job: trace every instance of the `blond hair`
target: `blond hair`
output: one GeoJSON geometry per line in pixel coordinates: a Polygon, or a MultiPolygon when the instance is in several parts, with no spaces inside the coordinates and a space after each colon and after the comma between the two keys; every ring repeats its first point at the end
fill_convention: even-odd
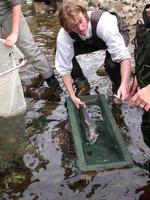
{"type": "Polygon", "coordinates": [[[88,2],[85,0],[64,0],[61,5],[59,9],[58,15],[60,24],[67,32],[71,32],[71,31],[68,25],[70,21],[72,21],[76,22],[78,19],[78,15],[82,12],[87,19],[88,21],[89,19],[87,14],[88,2]]]}

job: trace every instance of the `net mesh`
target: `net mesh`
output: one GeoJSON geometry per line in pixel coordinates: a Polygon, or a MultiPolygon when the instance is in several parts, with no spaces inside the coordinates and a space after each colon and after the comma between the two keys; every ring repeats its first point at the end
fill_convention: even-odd
{"type": "Polygon", "coordinates": [[[21,81],[19,75],[19,71],[20,67],[24,64],[23,54],[21,53],[17,47],[7,47],[3,44],[3,40],[1,38],[0,40],[0,58],[1,56],[0,63],[0,106],[1,104],[0,115],[2,117],[7,117],[16,115],[24,112],[26,108],[26,104],[23,92],[21,81]]]}

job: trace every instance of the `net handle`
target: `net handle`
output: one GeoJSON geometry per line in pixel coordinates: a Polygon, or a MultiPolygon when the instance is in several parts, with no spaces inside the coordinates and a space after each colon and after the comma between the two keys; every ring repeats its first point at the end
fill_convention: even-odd
{"type": "MultiPolygon", "coordinates": [[[[22,59],[24,59],[24,56],[22,53],[18,48],[16,45],[14,45],[11,47],[10,48],[14,48],[18,52],[18,54],[20,54],[21,57],[22,57],[22,59]]],[[[5,39],[0,38],[0,41],[3,44],[5,40],[5,39]]],[[[9,47],[8,48],[9,48],[9,47]]]]}
{"type": "MultiPolygon", "coordinates": [[[[15,70],[19,68],[25,64],[24,56],[20,50],[18,49],[16,45],[13,45],[13,47],[18,53],[21,57],[22,59],[19,65],[16,65],[13,53],[11,54],[13,63],[13,68],[6,71],[7,72],[1,73],[0,72],[0,77],[8,73],[10,73],[10,72],[15,70]]],[[[0,42],[2,42],[2,44],[5,40],[0,38],[0,42]]]]}

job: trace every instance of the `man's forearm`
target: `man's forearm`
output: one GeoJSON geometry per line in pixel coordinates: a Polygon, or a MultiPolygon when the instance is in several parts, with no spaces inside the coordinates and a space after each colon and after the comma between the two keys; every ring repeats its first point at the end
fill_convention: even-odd
{"type": "Polygon", "coordinates": [[[128,84],[131,72],[131,65],[129,60],[127,59],[128,60],[123,60],[121,63],[121,84],[128,84]]]}
{"type": "Polygon", "coordinates": [[[71,98],[75,96],[75,95],[72,84],[72,79],[71,75],[66,75],[62,76],[63,81],[67,91],[69,94],[69,95],[71,98]]]}
{"type": "Polygon", "coordinates": [[[22,5],[18,4],[14,6],[13,5],[12,12],[12,33],[16,33],[18,36],[19,32],[19,27],[21,12],[21,6],[22,5]]]}

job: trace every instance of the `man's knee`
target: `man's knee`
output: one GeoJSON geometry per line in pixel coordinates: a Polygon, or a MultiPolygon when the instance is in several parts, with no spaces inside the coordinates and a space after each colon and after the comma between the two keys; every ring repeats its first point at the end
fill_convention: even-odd
{"type": "Polygon", "coordinates": [[[106,51],[106,56],[104,65],[105,69],[108,74],[118,74],[116,75],[120,74],[120,63],[118,63],[114,62],[111,58],[111,55],[107,52],[106,51]]]}
{"type": "Polygon", "coordinates": [[[116,93],[120,85],[121,81],[120,66],[120,64],[112,61],[110,54],[107,51],[106,53],[106,57],[104,65],[105,69],[105,70],[108,74],[109,77],[113,84],[113,92],[116,93]]]}

